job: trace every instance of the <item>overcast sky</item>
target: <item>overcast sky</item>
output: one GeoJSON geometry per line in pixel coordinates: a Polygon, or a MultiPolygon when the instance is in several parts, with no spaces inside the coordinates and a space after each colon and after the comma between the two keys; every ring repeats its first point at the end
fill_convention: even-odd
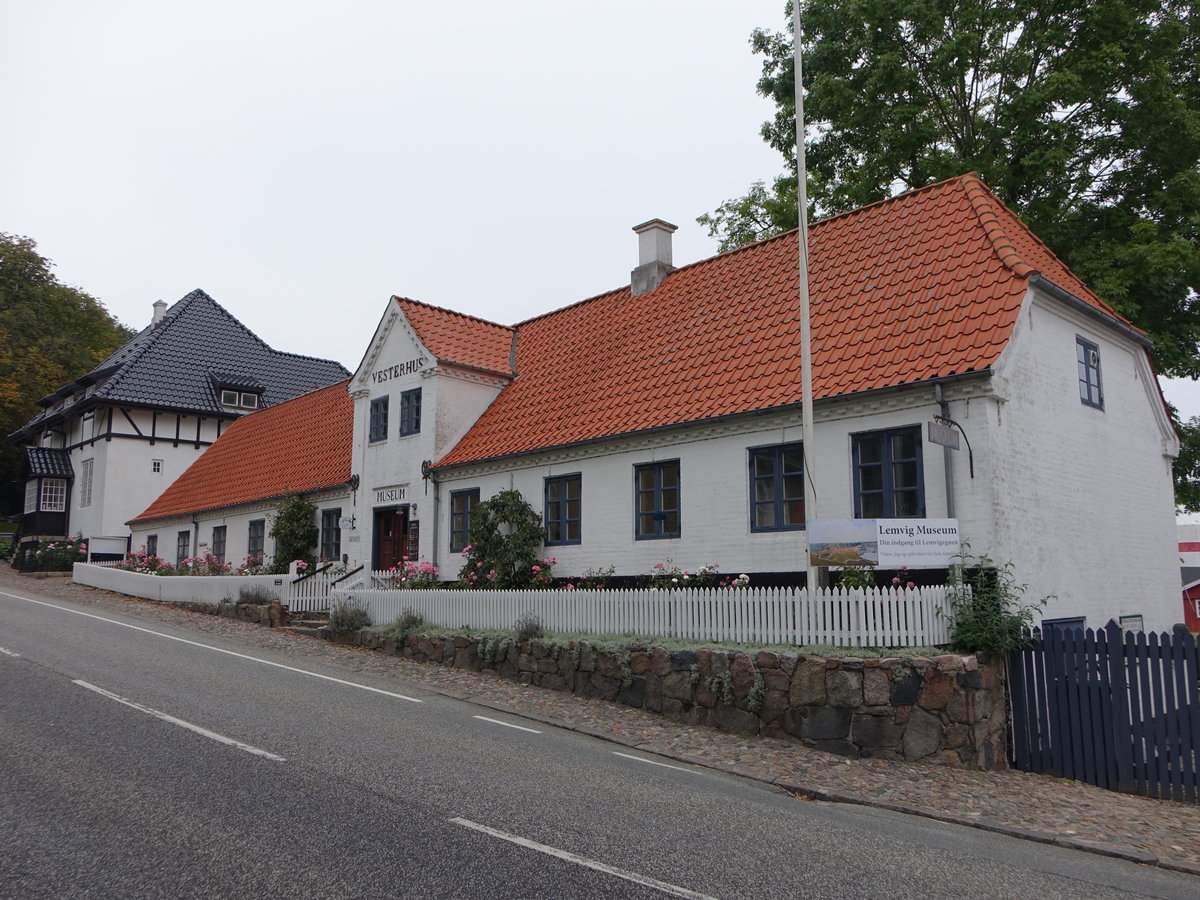
{"type": "MultiPolygon", "coordinates": [[[[143,327],[157,298],[172,303],[199,286],[276,349],[335,359],[354,369],[392,293],[509,324],[626,284],[638,259],[633,225],[658,216],[676,224],[675,265],[711,256],[717,247],[694,218],[782,170],[782,161],[757,133],[774,108],[754,91],[762,63],[747,44],[754,27],[784,28],[784,0],[613,0],[587,4],[548,0],[422,2],[271,0],[0,0],[0,115],[0,231],[28,236],[55,262],[57,277],[98,297],[125,325],[143,327]]],[[[1200,415],[1200,392],[1167,389],[1185,416],[1200,415]]]]}

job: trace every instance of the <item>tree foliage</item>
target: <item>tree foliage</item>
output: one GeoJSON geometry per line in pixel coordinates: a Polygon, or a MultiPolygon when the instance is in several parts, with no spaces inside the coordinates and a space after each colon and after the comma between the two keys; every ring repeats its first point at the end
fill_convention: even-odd
{"type": "Polygon", "coordinates": [[[1193,417],[1187,422],[1182,424],[1179,430],[1181,441],[1180,452],[1173,465],[1176,504],[1183,512],[1200,512],[1200,417],[1193,417]]]}
{"type": "Polygon", "coordinates": [[[283,504],[276,513],[269,534],[275,541],[276,549],[271,568],[273,574],[287,573],[291,562],[301,560],[311,566],[315,563],[315,550],[319,535],[319,530],[316,521],[317,507],[301,496],[296,495],[283,504]]]}
{"type": "MultiPolygon", "coordinates": [[[[1164,375],[1199,378],[1200,302],[1200,29],[1195,0],[808,0],[803,9],[807,172],[814,214],[835,213],[968,171],[976,171],[1098,294],[1155,339],[1155,363],[1164,375]]],[[[750,43],[765,58],[758,91],[776,102],[777,114],[762,129],[763,138],[784,155],[789,167],[769,188],[762,182],[700,219],[727,249],[796,226],[794,84],[791,34],[756,30],[750,43]]]]}
{"type": "Polygon", "coordinates": [[[517,490],[505,490],[478,504],[471,513],[469,547],[463,552],[466,559],[459,576],[460,585],[479,588],[525,588],[535,583],[537,574],[532,568],[539,563],[537,555],[544,543],[545,535],[541,518],[517,490]]]}
{"type": "MultiPolygon", "coordinates": [[[[95,367],[128,340],[133,334],[111,317],[99,301],[76,288],[61,284],[51,272],[52,262],[39,254],[32,239],[0,233],[0,437],[6,438],[39,412],[37,401],[95,367]]],[[[0,512],[12,513],[18,509],[22,448],[9,440],[0,440],[0,512]]]]}

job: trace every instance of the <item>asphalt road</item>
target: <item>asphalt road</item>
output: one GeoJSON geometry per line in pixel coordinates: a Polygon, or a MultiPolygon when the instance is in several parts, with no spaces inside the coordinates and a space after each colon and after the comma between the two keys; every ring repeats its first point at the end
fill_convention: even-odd
{"type": "Polygon", "coordinates": [[[1195,877],[883,811],[801,801],[758,783],[679,764],[455,700],[390,676],[364,673],[300,653],[287,656],[255,646],[36,597],[0,592],[0,897],[431,897],[444,898],[797,897],[1197,897],[1195,877]]]}

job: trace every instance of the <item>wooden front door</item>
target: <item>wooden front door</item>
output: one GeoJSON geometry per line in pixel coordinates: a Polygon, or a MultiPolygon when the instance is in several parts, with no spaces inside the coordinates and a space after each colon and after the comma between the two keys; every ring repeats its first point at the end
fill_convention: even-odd
{"type": "Polygon", "coordinates": [[[399,564],[407,554],[407,510],[399,509],[375,510],[375,524],[374,528],[375,538],[374,568],[378,570],[387,570],[399,564]]]}

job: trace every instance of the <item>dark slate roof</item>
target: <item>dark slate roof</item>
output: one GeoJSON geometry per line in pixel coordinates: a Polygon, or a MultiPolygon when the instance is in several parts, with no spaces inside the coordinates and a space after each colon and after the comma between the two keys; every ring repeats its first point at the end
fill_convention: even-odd
{"type": "Polygon", "coordinates": [[[73,470],[68,453],[65,449],[30,447],[26,449],[26,463],[27,475],[31,477],[38,476],[69,478],[73,478],[73,470]]]}
{"type": "MultiPolygon", "coordinates": [[[[57,398],[87,385],[99,384],[93,394],[95,401],[189,411],[201,414],[221,414],[220,385],[247,387],[261,393],[261,407],[268,407],[348,378],[349,372],[338,362],[281,352],[268,346],[202,290],[194,290],[168,309],[159,323],[149,326],[85,376],[40,402],[49,407],[57,398]]],[[[18,436],[51,415],[48,410],[26,424],[18,436]]]]}

